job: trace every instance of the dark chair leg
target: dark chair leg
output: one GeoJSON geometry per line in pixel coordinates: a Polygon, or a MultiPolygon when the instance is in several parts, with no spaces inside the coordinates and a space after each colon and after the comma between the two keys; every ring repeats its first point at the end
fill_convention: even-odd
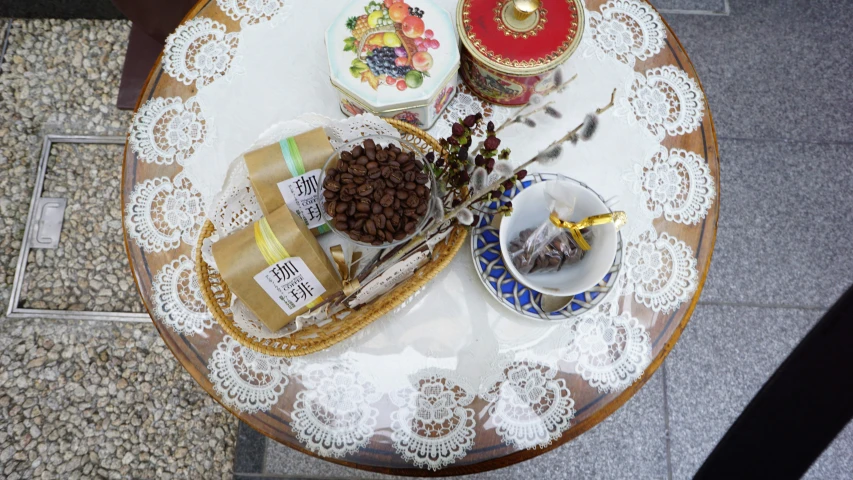
{"type": "Polygon", "coordinates": [[[847,291],[806,336],[756,395],[718,444],[694,477],[700,479],[769,478],[776,480],[800,478],[853,417],[853,289],[847,291]]]}
{"type": "Polygon", "coordinates": [[[183,18],[195,4],[195,0],[112,0],[114,5],[129,19],[133,22],[116,106],[120,109],[134,109],[148,75],[164,45],[166,37],[175,30],[183,18]]]}
{"type": "Polygon", "coordinates": [[[151,37],[133,23],[129,36],[125,62],[123,67],[117,102],[117,108],[124,110],[131,110],[135,109],[139,97],[151,69],[163,49],[163,43],[151,37]]]}

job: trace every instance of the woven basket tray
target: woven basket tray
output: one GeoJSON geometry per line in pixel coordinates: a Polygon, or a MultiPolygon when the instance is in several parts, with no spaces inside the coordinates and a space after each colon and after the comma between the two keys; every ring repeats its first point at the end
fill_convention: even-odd
{"type": "MultiPolygon", "coordinates": [[[[282,357],[294,357],[306,355],[329,347],[349,337],[398,306],[447,266],[465,241],[467,230],[461,226],[455,226],[448,237],[434,248],[431,261],[421,267],[409,278],[375,300],[352,311],[345,319],[333,321],[322,326],[309,326],[285,338],[261,340],[250,336],[235,324],[231,315],[225,311],[231,306],[232,293],[217,271],[205,262],[201,254],[203,241],[214,233],[215,226],[207,220],[202,228],[195,251],[195,267],[204,300],[210,312],[226,333],[243,345],[264,354],[282,357]]],[[[402,121],[388,119],[387,121],[399,131],[403,139],[409,142],[422,154],[441,150],[438,141],[422,130],[402,121]]]]}

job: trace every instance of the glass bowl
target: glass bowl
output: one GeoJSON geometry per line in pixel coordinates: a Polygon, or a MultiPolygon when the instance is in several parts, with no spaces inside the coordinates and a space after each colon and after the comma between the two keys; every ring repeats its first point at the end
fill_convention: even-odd
{"type": "Polygon", "coordinates": [[[318,198],[320,209],[324,219],[332,232],[344,238],[348,241],[366,248],[387,248],[404,244],[423,231],[424,227],[428,224],[433,215],[432,204],[438,200],[438,186],[433,172],[428,168],[424,168],[423,172],[429,174],[429,194],[426,198],[427,210],[418,222],[413,232],[398,240],[394,240],[377,245],[352,239],[348,234],[336,228],[333,218],[326,211],[326,199],[324,195],[325,189],[324,185],[327,171],[337,166],[342,152],[351,150],[357,146],[362,145],[365,140],[372,139],[378,148],[383,148],[389,144],[395,145],[400,148],[403,152],[411,154],[418,160],[426,164],[423,158],[425,154],[409,142],[403,139],[386,135],[369,135],[350,141],[336,149],[324,165],[319,179],[318,198]]]}

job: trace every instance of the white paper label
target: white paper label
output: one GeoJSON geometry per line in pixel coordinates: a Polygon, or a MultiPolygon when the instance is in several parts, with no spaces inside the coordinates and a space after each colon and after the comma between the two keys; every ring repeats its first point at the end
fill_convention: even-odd
{"type": "Polygon", "coordinates": [[[325,292],[324,288],[300,257],[291,257],[276,263],[256,275],[254,279],[287,315],[292,315],[302,308],[315,300],[325,292]]]}
{"type": "Polygon", "coordinates": [[[294,213],[302,219],[309,229],[317,227],[324,224],[318,201],[318,188],[321,169],[315,169],[297,177],[291,178],[278,183],[278,186],[288,208],[294,213]]]}
{"type": "Polygon", "coordinates": [[[417,268],[425,264],[429,257],[429,251],[421,251],[413,254],[404,260],[392,266],[380,276],[364,286],[350,303],[351,308],[370,302],[380,295],[386,293],[401,282],[411,277],[417,268]]]}

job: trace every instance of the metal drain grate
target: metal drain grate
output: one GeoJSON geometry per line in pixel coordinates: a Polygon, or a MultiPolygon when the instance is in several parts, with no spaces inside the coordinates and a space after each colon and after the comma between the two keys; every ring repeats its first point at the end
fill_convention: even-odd
{"type": "Polygon", "coordinates": [[[7,315],[11,318],[35,318],[75,319],[132,322],[150,322],[150,317],[145,313],[28,308],[22,307],[22,294],[25,284],[28,261],[32,249],[54,249],[60,244],[60,238],[67,201],[63,198],[42,198],[45,187],[45,180],[53,144],[99,144],[122,145],[126,142],[124,136],[51,135],[47,135],[44,139],[35,183],[20,253],[16,269],[7,315]]]}

